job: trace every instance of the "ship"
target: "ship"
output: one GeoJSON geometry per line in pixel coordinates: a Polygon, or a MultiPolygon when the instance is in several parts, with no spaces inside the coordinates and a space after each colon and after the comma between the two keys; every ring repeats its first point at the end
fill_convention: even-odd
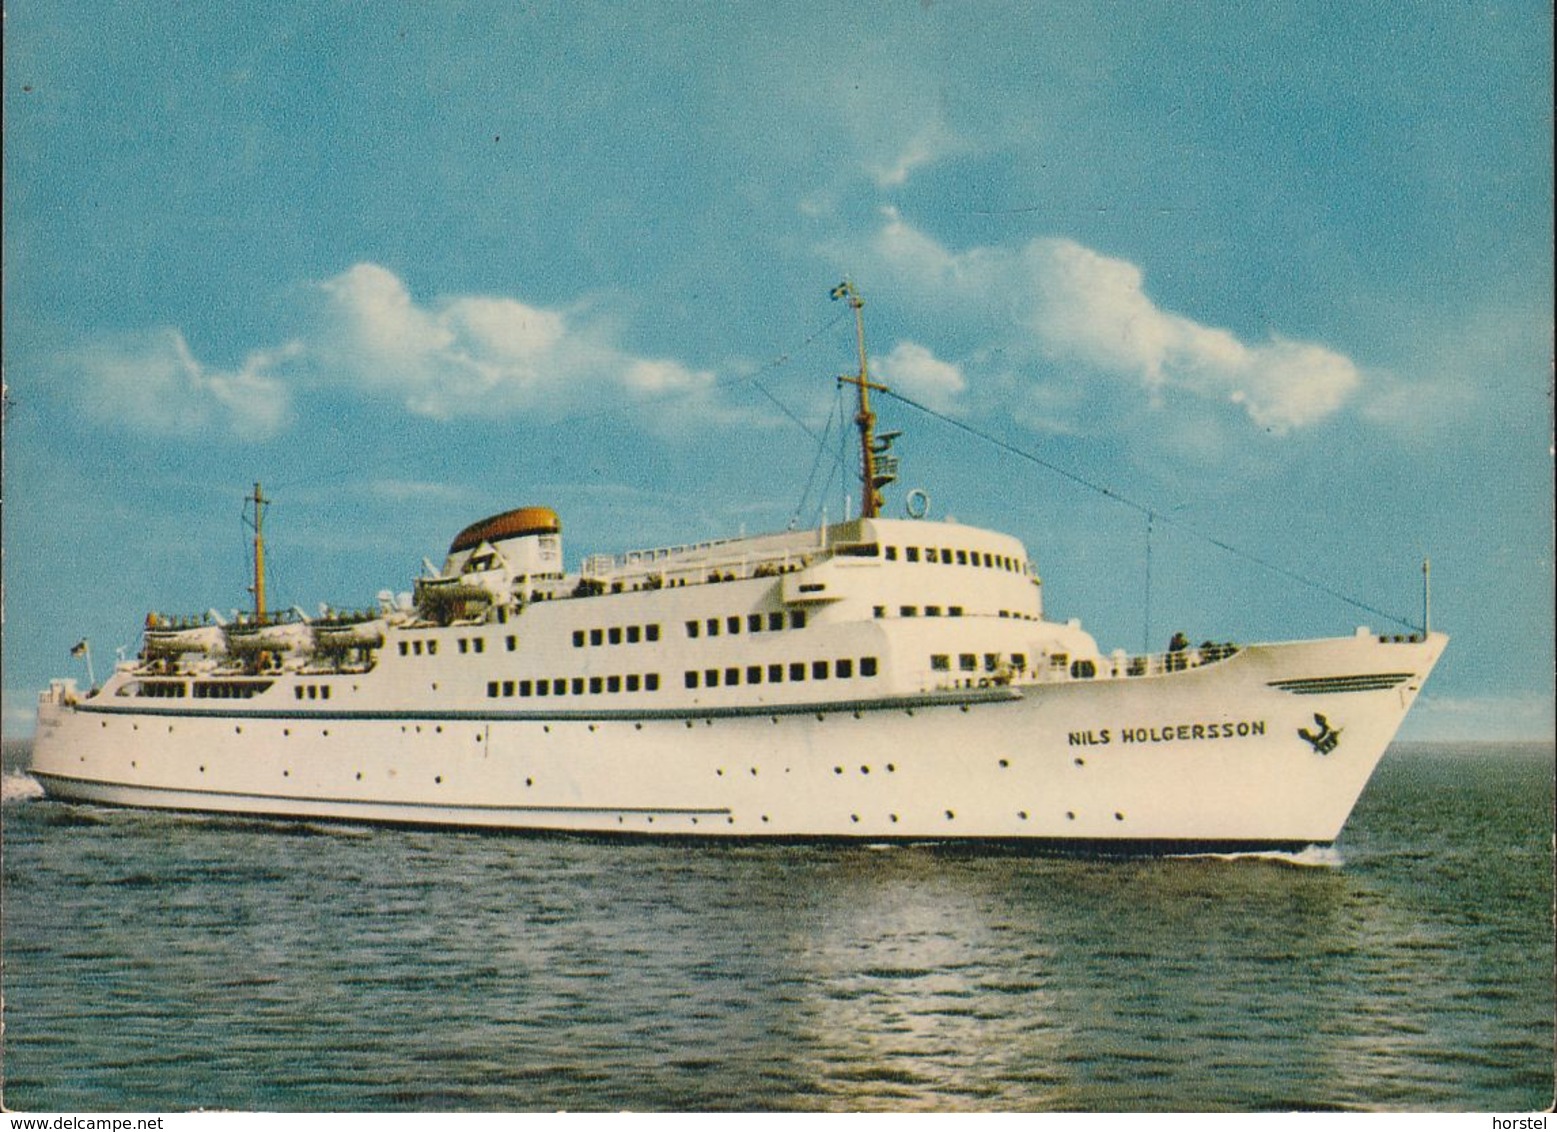
{"type": "Polygon", "coordinates": [[[254,608],[236,617],[148,615],[138,656],[120,662],[99,688],[59,678],[40,694],[31,773],[51,798],[77,803],[294,819],[625,837],[1013,843],[1056,852],[1135,853],[1305,849],[1334,842],[1448,641],[1425,617],[1420,631],[1259,643],[1174,642],[1164,653],[1104,652],[1078,621],[1045,618],[1041,576],[1022,541],[1005,533],[929,518],[923,493],[908,494],[901,518],[884,515],[883,490],[897,480],[896,433],[878,432],[870,395],[887,389],[869,373],[860,295],[848,282],[833,291],[853,308],[859,368],[836,380],[852,387],[861,485],[858,515],[818,526],[583,557],[576,573],[565,570],[560,516],[547,506],[519,506],[465,526],[407,594],[380,593],[372,608],[312,616],[266,609],[262,486],[253,487],[254,608]]]}

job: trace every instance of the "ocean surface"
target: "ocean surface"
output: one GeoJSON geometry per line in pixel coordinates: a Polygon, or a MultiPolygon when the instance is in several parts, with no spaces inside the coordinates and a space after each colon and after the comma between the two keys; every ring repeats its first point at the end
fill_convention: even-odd
{"type": "Polygon", "coordinates": [[[1543,1109],[1553,1101],[1553,747],[1400,745],[1390,751],[1336,847],[1293,855],[1102,860],[1050,859],[991,849],[683,845],[301,824],[123,811],[48,802],[20,771],[26,747],[7,747],[3,812],[4,1104],[14,1110],[1103,1110],[1108,1111],[1328,1109],[1494,1111],[1543,1109]]]}

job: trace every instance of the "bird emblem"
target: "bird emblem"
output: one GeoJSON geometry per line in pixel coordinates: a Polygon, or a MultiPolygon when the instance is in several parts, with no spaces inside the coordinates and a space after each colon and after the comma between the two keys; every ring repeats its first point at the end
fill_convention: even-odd
{"type": "Polygon", "coordinates": [[[1317,732],[1312,732],[1305,728],[1298,729],[1298,734],[1309,743],[1317,754],[1327,755],[1333,751],[1338,744],[1342,729],[1332,729],[1325,715],[1316,712],[1313,718],[1318,727],[1317,732]]]}

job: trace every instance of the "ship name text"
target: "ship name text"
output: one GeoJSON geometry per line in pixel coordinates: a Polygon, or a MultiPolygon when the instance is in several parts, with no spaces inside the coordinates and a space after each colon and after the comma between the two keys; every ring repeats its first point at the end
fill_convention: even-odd
{"type": "Polygon", "coordinates": [[[1195,723],[1171,723],[1152,726],[1091,729],[1068,732],[1069,746],[1093,746],[1110,745],[1116,741],[1124,744],[1231,739],[1266,735],[1266,723],[1263,719],[1242,721],[1195,723]]]}

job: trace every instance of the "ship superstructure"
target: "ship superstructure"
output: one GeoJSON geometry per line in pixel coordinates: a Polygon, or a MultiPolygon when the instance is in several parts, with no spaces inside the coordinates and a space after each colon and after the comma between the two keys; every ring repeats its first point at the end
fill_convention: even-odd
{"type": "Polygon", "coordinates": [[[110,804],[347,820],[658,835],[896,839],[997,838],[1110,849],[1297,846],[1333,841],[1447,640],[1440,632],[1235,646],[1210,642],[1151,656],[1102,651],[1078,623],[1045,620],[1040,577],[1023,543],[1008,535],[947,522],[882,517],[880,491],[896,477],[891,434],[876,435],[858,294],[845,283],[836,294],[855,308],[860,369],[842,380],[856,388],[862,491],[859,518],[813,528],[592,556],[565,572],[560,516],[539,505],[509,510],[465,527],[406,602],[383,593],[374,609],[309,618],[264,608],[262,491],[255,485],[256,610],[240,619],[148,617],[142,653],[86,694],[62,679],[42,694],[32,772],[53,797],[110,804]]]}

